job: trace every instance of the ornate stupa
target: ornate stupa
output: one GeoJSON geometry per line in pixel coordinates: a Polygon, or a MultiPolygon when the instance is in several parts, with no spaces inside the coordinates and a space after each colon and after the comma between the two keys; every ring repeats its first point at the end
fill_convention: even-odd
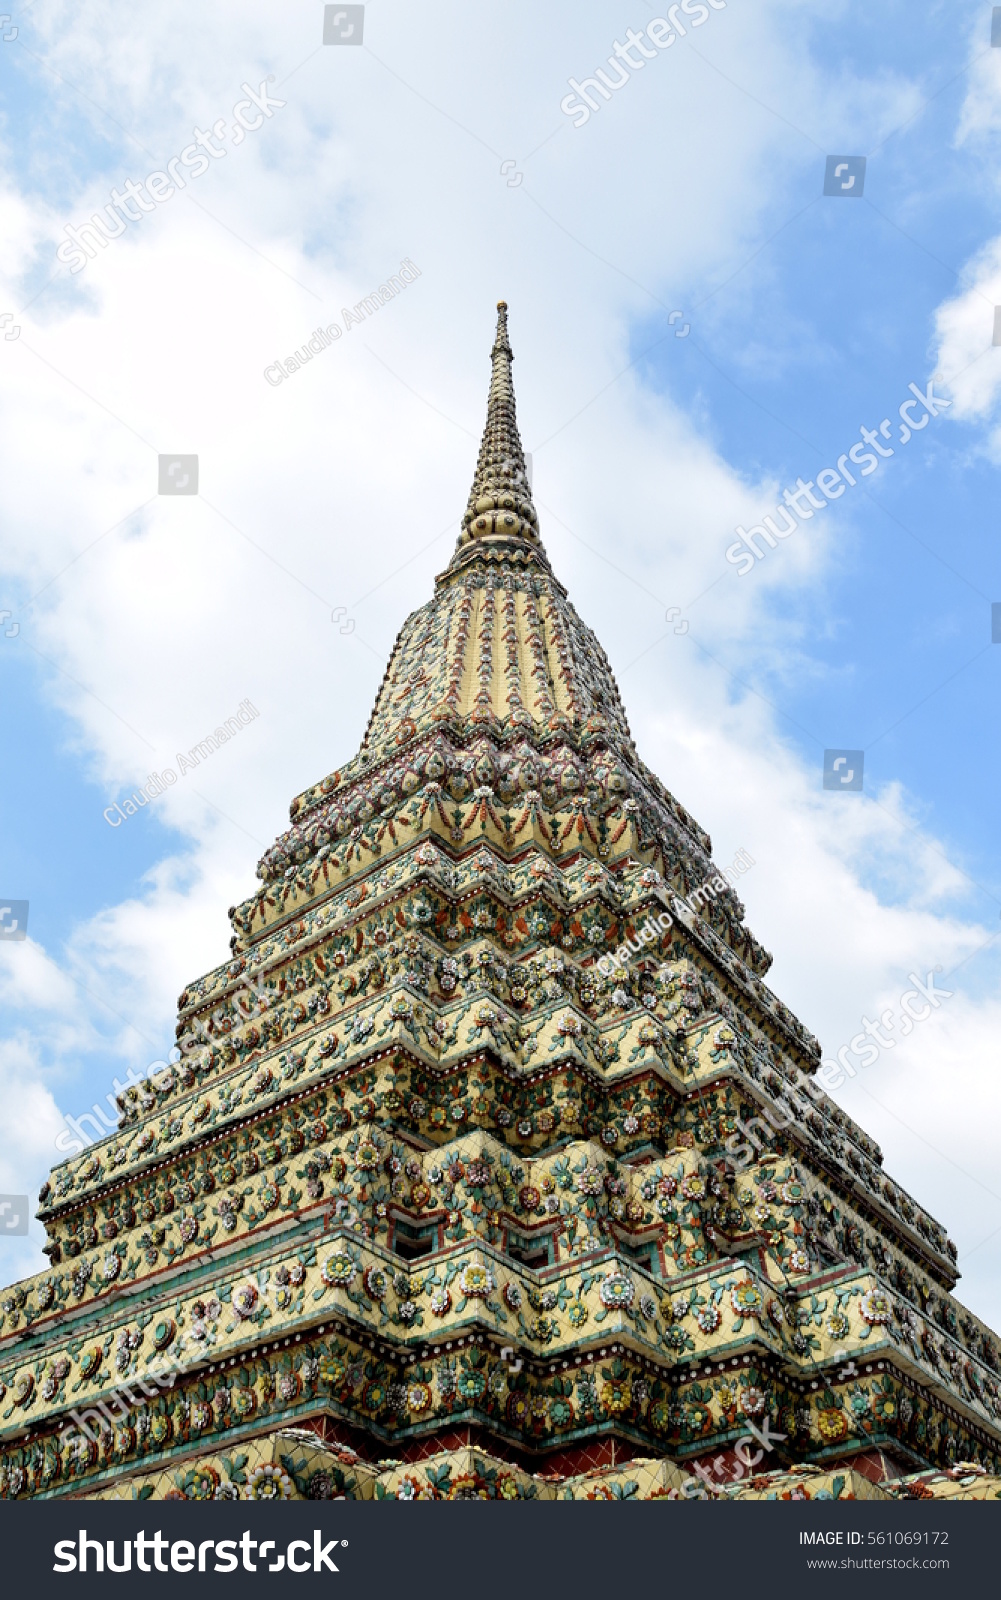
{"type": "Polygon", "coordinates": [[[260,861],[258,891],[232,911],[231,958],[181,993],[176,1063],[121,1096],[118,1129],[54,1170],[39,1194],[50,1267],[0,1296],[0,1490],[6,1497],[309,1498],[994,1497],[1000,1490],[1001,1399],[996,1337],[955,1299],[956,1251],[937,1222],[882,1170],[881,1150],[816,1084],[819,1044],[763,982],[771,959],[746,928],[730,873],[712,865],[710,839],[638,756],[606,654],[569,601],[543,549],[515,413],[505,306],[500,305],[485,432],[457,547],[430,600],[403,623],[358,756],[292,800],[290,827],[260,861]]]}

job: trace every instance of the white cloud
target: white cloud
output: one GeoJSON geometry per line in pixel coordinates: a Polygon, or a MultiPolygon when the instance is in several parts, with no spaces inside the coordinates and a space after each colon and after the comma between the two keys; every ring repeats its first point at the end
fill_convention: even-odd
{"type": "Polygon", "coordinates": [[[909,1037],[839,1094],[847,1109],[883,1144],[887,1167],[920,1200],[928,1204],[930,1188],[936,1192],[937,1216],[945,1221],[959,1248],[959,1298],[997,1327],[1001,1321],[1001,1216],[1001,1183],[997,1176],[997,1044],[1001,1007],[993,997],[973,1002],[956,988],[954,995],[909,1037]]]}
{"type": "Polygon", "coordinates": [[[5,941],[0,944],[0,1004],[13,1010],[59,1011],[72,1003],[72,985],[65,972],[38,943],[29,937],[22,941],[5,941]]]}
{"type": "Polygon", "coordinates": [[[0,1271],[6,1284],[39,1268],[46,1262],[40,1251],[45,1239],[43,1226],[33,1219],[38,1188],[53,1159],[53,1141],[62,1121],[52,1093],[41,1083],[40,1063],[26,1040],[0,1040],[0,1096],[4,1109],[4,1136],[0,1143],[0,1193],[14,1197],[0,1222],[0,1271]],[[3,1232],[22,1196],[29,1207],[29,1231],[27,1236],[3,1232]]]}
{"type": "MultiPolygon", "coordinates": [[[[986,241],[961,270],[959,293],[948,297],[938,309],[935,327],[936,359],[954,398],[953,418],[991,420],[1001,384],[1001,365],[992,342],[995,306],[1001,305],[1001,236],[986,241]]],[[[986,18],[981,14],[970,26],[970,62],[967,89],[954,138],[957,146],[971,145],[979,161],[983,184],[997,196],[997,135],[1001,128],[998,97],[1001,86],[1001,56],[985,44],[986,18]]],[[[995,458],[1001,449],[1001,435],[995,427],[989,435],[989,449],[995,458]]]]}
{"type": "Polygon", "coordinates": [[[992,346],[995,307],[1001,304],[1001,238],[995,238],[982,248],[964,270],[960,293],[944,302],[937,310],[935,322],[938,366],[953,402],[952,416],[957,419],[971,420],[991,417],[1001,385],[1001,371],[996,348],[992,346]]]}

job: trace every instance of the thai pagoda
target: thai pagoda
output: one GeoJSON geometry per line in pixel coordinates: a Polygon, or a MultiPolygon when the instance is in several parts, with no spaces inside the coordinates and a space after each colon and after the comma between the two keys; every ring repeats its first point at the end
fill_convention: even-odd
{"type": "Polygon", "coordinates": [[[712,864],[710,838],[638,756],[606,654],[570,602],[544,551],[516,420],[505,304],[499,305],[485,432],[455,553],[429,601],[404,621],[358,755],[291,801],[291,825],[260,860],[257,891],[231,911],[231,957],[179,995],[177,1062],[121,1096],[117,1130],[54,1170],[39,1194],[49,1268],[0,1294],[0,1493],[7,1498],[995,1498],[1001,1489],[1001,1382],[996,1336],[954,1297],[957,1251],[938,1222],[883,1171],[881,1150],[816,1083],[820,1045],[763,981],[771,960],[749,931],[732,882],[712,864]]]}

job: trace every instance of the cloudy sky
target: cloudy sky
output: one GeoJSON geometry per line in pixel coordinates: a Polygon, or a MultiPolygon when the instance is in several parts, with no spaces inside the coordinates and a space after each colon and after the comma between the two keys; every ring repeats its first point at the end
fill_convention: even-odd
{"type": "MultiPolygon", "coordinates": [[[[1001,1325],[998,780],[1001,775],[991,604],[1001,593],[995,524],[1001,444],[1001,351],[991,346],[1000,276],[1001,68],[987,4],[801,0],[695,0],[612,70],[607,59],[659,13],[640,2],[409,6],[392,0],[328,9],[330,32],[364,40],[324,45],[324,4],[173,0],[168,8],[37,0],[0,25],[0,527],[1,897],[30,901],[28,940],[0,939],[0,1190],[33,1194],[55,1160],[62,1123],[170,1049],[180,988],[228,955],[227,907],[253,891],[256,859],[286,823],[289,798],[356,752],[395,634],[452,554],[482,425],[495,301],[508,299],[520,411],[546,546],[577,607],[609,650],[641,753],[712,835],[719,861],[745,847],[757,863],[741,882],[750,925],[776,958],[769,980],[833,1055],[930,970],[949,998],[837,1093],[884,1147],[887,1170],[939,1216],[959,1244],[965,1302],[1001,1325]],[[878,464],[743,574],[725,552],[799,481],[812,482],[885,420],[878,464]],[[112,828],[103,813],[250,700],[261,715],[137,815],[112,828]],[[407,261],[413,282],[278,385],[264,375],[407,261]],[[115,238],[76,251],[81,224],[170,163],[115,238]],[[824,749],[864,750],[864,792],[823,789],[824,749]],[[199,494],[158,494],[158,455],[198,455],[199,494]],[[569,86],[601,69],[622,85],[583,120],[569,86]],[[823,195],[828,155],[852,159],[853,193],[823,195]],[[898,408],[929,386],[950,405],[912,408],[906,441],[898,408]]],[[[43,1265],[38,1224],[0,1246],[3,1282],[43,1265]]]]}

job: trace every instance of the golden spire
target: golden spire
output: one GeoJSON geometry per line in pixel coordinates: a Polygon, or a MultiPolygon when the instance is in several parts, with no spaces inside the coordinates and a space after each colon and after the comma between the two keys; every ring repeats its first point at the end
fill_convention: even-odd
{"type": "Polygon", "coordinates": [[[524,455],[517,424],[511,365],[514,359],[507,332],[507,303],[498,302],[497,332],[491,353],[492,369],[486,422],[475,474],[459,541],[460,548],[470,541],[493,537],[527,539],[539,549],[538,518],[532,499],[524,455]]]}

